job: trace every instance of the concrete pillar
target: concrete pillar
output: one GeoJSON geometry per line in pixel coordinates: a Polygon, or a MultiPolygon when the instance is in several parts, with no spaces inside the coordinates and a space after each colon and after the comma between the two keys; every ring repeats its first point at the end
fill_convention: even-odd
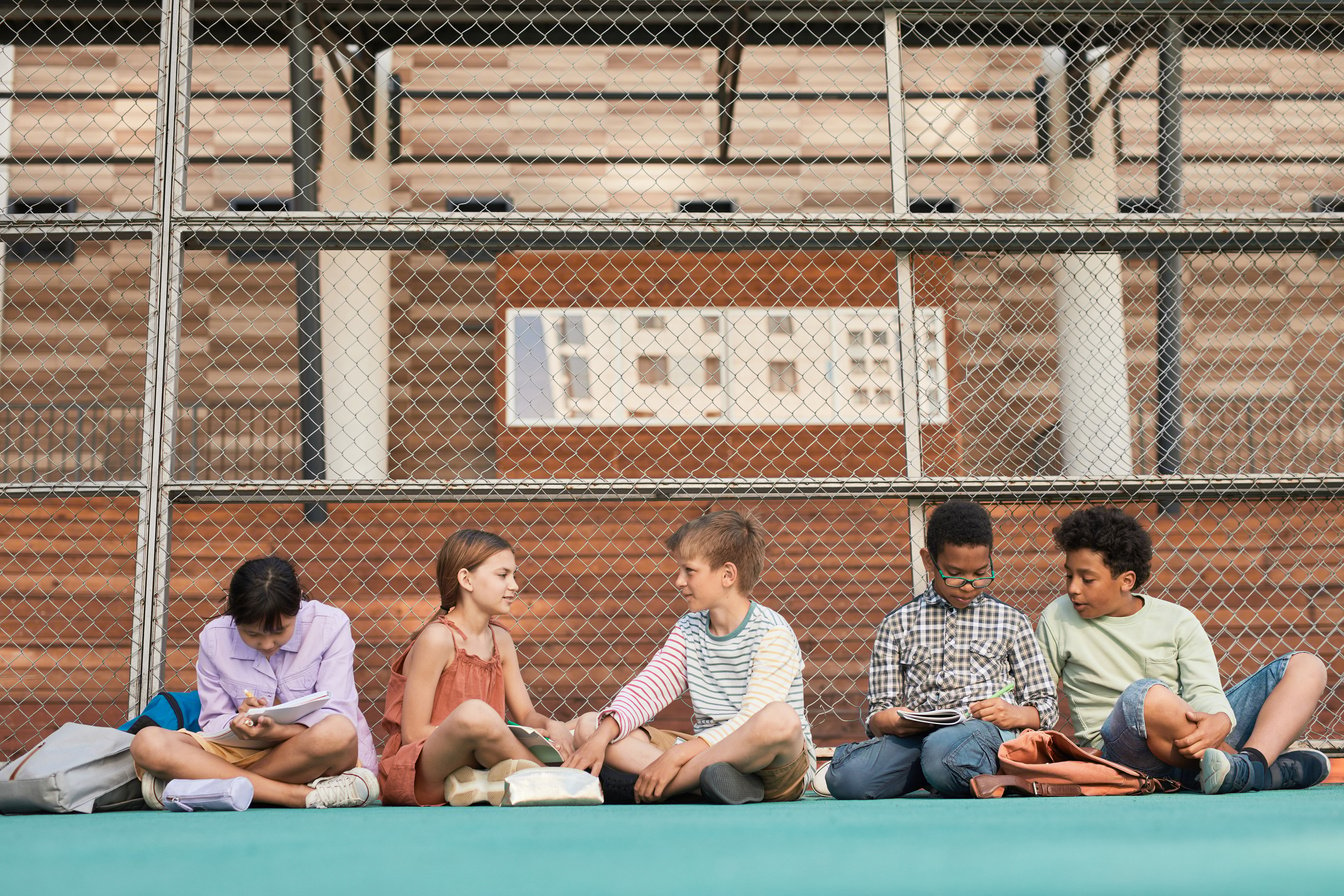
{"type": "MultiPolygon", "coordinates": [[[[382,480],[389,475],[390,258],[386,250],[323,250],[320,254],[321,280],[322,359],[327,475],[330,480],[382,480]]],[[[331,212],[388,212],[391,206],[388,126],[390,50],[377,57],[373,108],[376,112],[372,158],[355,158],[352,153],[351,114],[329,57],[323,54],[323,148],[318,190],[322,209],[331,212]]]]}
{"type": "MultiPolygon", "coordinates": [[[[1129,393],[1123,320],[1120,257],[1114,253],[1069,254],[1057,258],[1054,271],[1063,453],[1065,475],[1107,477],[1132,475],[1129,393]]],[[[1069,214],[1115,214],[1117,205],[1113,107],[1108,103],[1086,130],[1079,128],[1080,103],[1096,104],[1111,75],[1104,58],[1086,66],[1070,65],[1065,50],[1047,47],[1043,56],[1050,110],[1049,183],[1053,211],[1069,214]],[[1072,128],[1070,120],[1070,80],[1074,80],[1072,128]]]]}

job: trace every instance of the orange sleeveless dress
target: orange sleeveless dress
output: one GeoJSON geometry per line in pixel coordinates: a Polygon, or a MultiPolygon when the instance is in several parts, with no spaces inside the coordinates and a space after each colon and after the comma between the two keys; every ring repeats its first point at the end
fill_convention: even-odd
{"type": "MultiPolygon", "coordinates": [[[[453,660],[444,668],[437,683],[431,713],[431,723],[437,726],[456,708],[468,699],[481,699],[505,717],[505,693],[502,663],[495,637],[492,632],[493,651],[488,661],[469,653],[462,646],[466,639],[461,630],[445,616],[431,624],[443,624],[453,631],[457,648],[453,660]]],[[[402,744],[401,723],[406,680],[403,669],[413,641],[393,660],[386,698],[383,725],[387,740],[378,770],[383,805],[444,805],[443,799],[430,803],[419,803],[415,791],[415,772],[424,739],[402,744]]]]}

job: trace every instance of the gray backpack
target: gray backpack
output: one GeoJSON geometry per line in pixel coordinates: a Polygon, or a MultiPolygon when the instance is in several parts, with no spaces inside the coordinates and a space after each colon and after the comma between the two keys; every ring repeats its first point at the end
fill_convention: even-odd
{"type": "Polygon", "coordinates": [[[146,808],[129,750],[133,735],[113,728],[67,723],[25,754],[0,767],[0,814],[23,814],[43,812],[78,813],[146,808]]]}

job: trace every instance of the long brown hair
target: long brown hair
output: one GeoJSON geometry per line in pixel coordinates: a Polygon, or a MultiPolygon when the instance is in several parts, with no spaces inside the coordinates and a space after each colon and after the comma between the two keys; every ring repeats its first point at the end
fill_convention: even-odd
{"type": "Polygon", "coordinates": [[[462,529],[448,537],[438,555],[436,567],[436,579],[440,596],[440,614],[447,612],[458,604],[460,597],[459,570],[473,570],[491,556],[502,551],[512,550],[511,545],[498,535],[480,530],[462,529]]]}

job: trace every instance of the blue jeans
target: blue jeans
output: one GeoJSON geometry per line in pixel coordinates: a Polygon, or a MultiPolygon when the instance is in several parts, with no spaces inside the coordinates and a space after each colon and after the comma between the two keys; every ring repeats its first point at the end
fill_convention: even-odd
{"type": "MultiPolygon", "coordinates": [[[[1142,679],[1129,685],[1122,694],[1101,728],[1102,756],[1154,776],[1176,779],[1189,788],[1198,788],[1198,769],[1186,769],[1170,766],[1153,756],[1147,745],[1143,707],[1147,692],[1155,685],[1166,685],[1157,679],[1142,679]]],[[[1265,700],[1282,679],[1291,653],[1274,660],[1228,690],[1226,696],[1237,720],[1225,741],[1239,751],[1252,733],[1265,700]]]]}
{"type": "Polygon", "coordinates": [[[897,797],[925,788],[945,796],[970,796],[970,781],[975,775],[996,773],[998,765],[997,751],[1000,744],[1018,733],[1000,729],[985,721],[972,719],[955,725],[936,729],[925,735],[906,737],[886,735],[838,747],[826,774],[826,785],[836,799],[880,799],[897,797]]]}

